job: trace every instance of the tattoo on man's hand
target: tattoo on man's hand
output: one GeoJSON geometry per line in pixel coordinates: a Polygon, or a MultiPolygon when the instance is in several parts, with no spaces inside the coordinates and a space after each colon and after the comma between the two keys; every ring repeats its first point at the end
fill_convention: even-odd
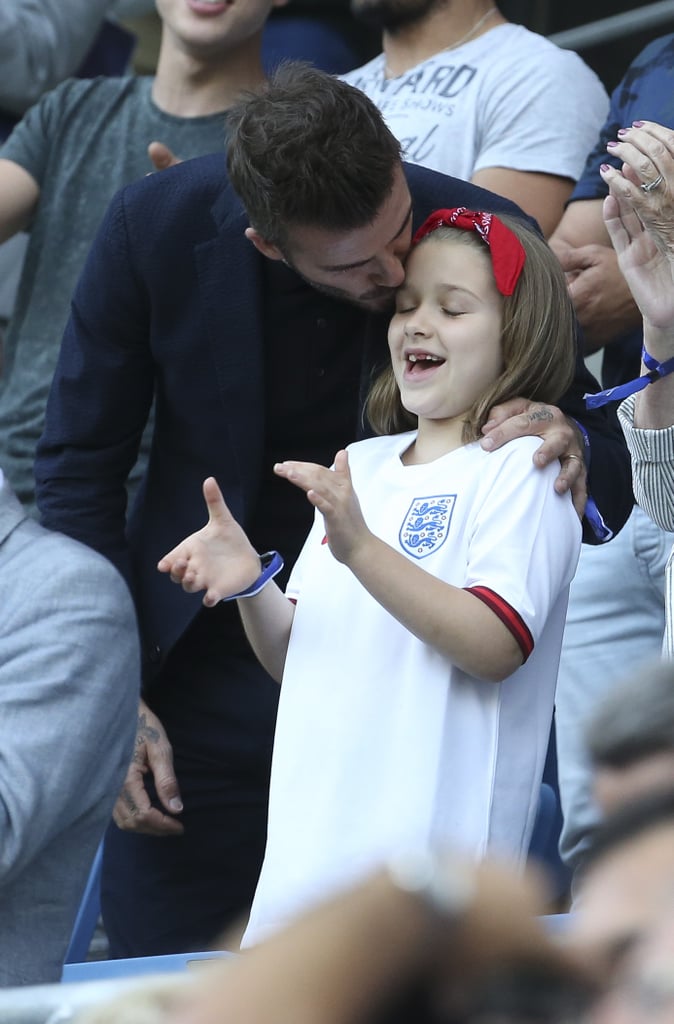
{"type": "Polygon", "coordinates": [[[530,422],[539,421],[553,421],[553,414],[547,407],[540,407],[529,413],[528,416],[530,422]]]}
{"type": "Polygon", "coordinates": [[[129,791],[126,788],[122,790],[121,797],[123,802],[131,814],[138,814],[138,808],[129,791]]]}
{"type": "Polygon", "coordinates": [[[146,713],[141,713],[138,718],[137,734],[136,743],[138,744],[140,740],[151,743],[157,743],[160,739],[160,733],[158,729],[147,724],[146,713]]]}

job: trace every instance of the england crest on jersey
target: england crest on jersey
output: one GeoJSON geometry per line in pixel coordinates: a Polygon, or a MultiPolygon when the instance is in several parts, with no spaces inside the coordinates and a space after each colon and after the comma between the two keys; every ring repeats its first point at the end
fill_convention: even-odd
{"type": "Polygon", "coordinates": [[[404,551],[418,559],[424,558],[439,549],[446,540],[456,499],[456,494],[414,498],[400,528],[399,536],[400,544],[404,551]]]}

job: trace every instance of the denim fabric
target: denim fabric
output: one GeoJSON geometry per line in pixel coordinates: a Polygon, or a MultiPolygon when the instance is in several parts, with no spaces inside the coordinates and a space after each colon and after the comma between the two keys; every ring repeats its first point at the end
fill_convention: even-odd
{"type": "Polygon", "coordinates": [[[613,540],[602,546],[583,545],[579,566],[571,589],[556,697],[556,719],[559,785],[564,822],[560,843],[561,858],[573,869],[577,867],[599,817],[591,792],[591,771],[584,749],[584,723],[605,694],[624,679],[636,665],[660,654],[664,629],[664,573],[674,536],[654,524],[636,505],[625,527],[613,540]]]}

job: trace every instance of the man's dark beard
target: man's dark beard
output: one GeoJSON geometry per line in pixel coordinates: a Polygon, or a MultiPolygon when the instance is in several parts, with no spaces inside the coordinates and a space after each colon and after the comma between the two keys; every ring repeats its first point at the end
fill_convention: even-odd
{"type": "Polygon", "coordinates": [[[434,9],[444,4],[445,0],[351,0],[351,12],[357,19],[378,29],[384,29],[394,33],[398,30],[423,19],[434,9]]]}

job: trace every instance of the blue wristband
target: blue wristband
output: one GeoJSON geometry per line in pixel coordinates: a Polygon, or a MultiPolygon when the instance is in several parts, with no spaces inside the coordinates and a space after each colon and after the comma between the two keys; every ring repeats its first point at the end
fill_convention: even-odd
{"type": "Polygon", "coordinates": [[[269,551],[260,555],[261,571],[258,577],[249,587],[242,591],[221,600],[228,601],[244,598],[251,597],[259,593],[273,577],[277,575],[284,566],[284,561],[281,555],[276,551],[269,551]]]}
{"type": "MultiPolygon", "coordinates": [[[[605,522],[593,497],[588,491],[584,516],[598,542],[603,543],[613,538],[613,533],[605,522]]],[[[573,420],[583,439],[586,470],[589,471],[591,456],[591,446],[589,434],[583,424],[573,417],[568,417],[573,420]]]]}

